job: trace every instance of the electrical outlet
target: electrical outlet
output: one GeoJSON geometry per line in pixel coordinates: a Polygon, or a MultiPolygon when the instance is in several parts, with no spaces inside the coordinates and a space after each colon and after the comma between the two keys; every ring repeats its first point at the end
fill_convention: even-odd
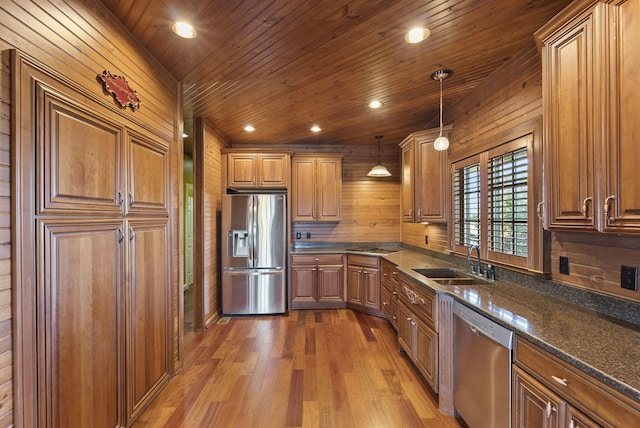
{"type": "Polygon", "coordinates": [[[622,265],[621,268],[621,288],[628,289],[634,291],[638,291],[638,284],[637,280],[638,272],[638,267],[632,267],[622,265]]]}
{"type": "Polygon", "coordinates": [[[306,238],[309,239],[311,238],[311,232],[307,232],[306,234],[306,238]]]}
{"type": "Polygon", "coordinates": [[[425,235],[425,245],[428,245],[428,235],[425,235]]]}
{"type": "Polygon", "coordinates": [[[302,235],[301,237],[301,232],[296,232],[296,239],[301,239],[302,235]]]}
{"type": "Polygon", "coordinates": [[[570,261],[569,257],[561,256],[559,258],[559,273],[569,275],[570,273],[570,261]]]}

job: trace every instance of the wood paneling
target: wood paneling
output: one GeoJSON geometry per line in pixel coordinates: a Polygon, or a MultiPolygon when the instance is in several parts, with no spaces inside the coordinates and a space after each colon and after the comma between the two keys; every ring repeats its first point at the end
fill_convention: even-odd
{"type": "MultiPolygon", "coordinates": [[[[2,323],[8,321],[20,329],[21,322],[11,319],[12,313],[21,314],[31,303],[17,300],[18,307],[13,307],[11,296],[19,291],[10,287],[12,282],[18,286],[26,282],[9,259],[11,244],[21,251],[22,246],[11,240],[17,238],[27,244],[33,238],[11,234],[10,188],[29,196],[30,189],[23,189],[20,182],[16,182],[9,172],[12,165],[10,146],[12,130],[22,132],[29,129],[29,122],[20,123],[16,117],[12,127],[10,119],[10,100],[9,53],[5,50],[14,48],[40,62],[54,74],[60,75],[67,85],[86,95],[85,102],[94,99],[106,106],[130,124],[137,133],[159,139],[170,145],[180,134],[181,113],[178,107],[180,89],[176,82],[120,25],[98,2],[73,0],[62,2],[24,2],[15,0],[0,3],[0,49],[4,50],[0,80],[0,204],[6,204],[5,209],[0,209],[0,234],[2,238],[0,249],[0,297],[0,344],[4,345],[0,350],[0,387],[2,391],[0,406],[0,426],[19,425],[28,426],[31,419],[22,419],[20,413],[13,414],[13,409],[26,409],[19,396],[14,403],[12,373],[20,373],[23,361],[16,360],[16,366],[11,365],[15,350],[9,344],[23,344],[25,340],[19,335],[14,339],[10,330],[2,329],[2,323]],[[104,93],[95,77],[106,69],[125,77],[133,89],[137,90],[143,106],[135,111],[117,108],[111,96],[104,93]]],[[[171,271],[179,270],[179,260],[177,216],[170,216],[171,220],[169,227],[173,244],[170,256],[171,271]]],[[[181,175],[173,174],[173,183],[163,189],[165,208],[179,209],[174,203],[180,199],[175,197],[181,189],[175,184],[181,175]]],[[[174,366],[178,355],[178,328],[174,328],[174,366]]],[[[179,276],[173,272],[172,282],[178,289],[179,276]]],[[[174,327],[178,325],[178,313],[176,304],[173,320],[174,327]]],[[[66,182],[67,188],[77,189],[74,183],[66,182]]],[[[90,173],[85,178],[84,183],[92,183],[90,173]]],[[[182,155],[172,153],[169,158],[174,160],[182,155]]],[[[22,221],[21,215],[15,215],[16,221],[22,221]]]]}
{"type": "Polygon", "coordinates": [[[454,70],[455,75],[444,83],[445,106],[450,106],[479,84],[498,67],[529,43],[534,32],[571,0],[532,1],[528,0],[430,1],[348,1],[319,0],[312,2],[203,0],[187,2],[176,0],[102,0],[142,44],[161,61],[177,80],[185,82],[186,109],[191,115],[204,117],[234,144],[297,144],[315,139],[308,130],[315,121],[323,128],[322,138],[337,144],[367,144],[376,132],[398,142],[412,132],[424,129],[424,123],[438,114],[438,83],[429,78],[431,73],[445,66],[454,70]],[[195,39],[185,40],[171,34],[169,22],[178,18],[191,20],[199,33],[195,39]],[[423,44],[411,45],[404,42],[404,33],[417,23],[428,26],[432,34],[423,44]],[[376,112],[367,108],[367,104],[374,96],[386,104],[376,112]],[[256,132],[246,133],[242,129],[248,122],[256,126],[256,132]]]}
{"type": "Polygon", "coordinates": [[[222,175],[226,173],[226,166],[222,165],[221,149],[228,147],[228,143],[204,120],[197,117],[195,126],[194,173],[195,215],[195,291],[196,295],[194,311],[194,329],[206,328],[219,317],[219,299],[221,286],[220,257],[220,230],[222,194],[222,175]]]}
{"type": "MultiPolygon", "coordinates": [[[[12,342],[15,338],[12,333],[12,274],[11,247],[12,243],[11,232],[11,184],[10,109],[11,104],[10,95],[10,64],[9,51],[0,52],[0,212],[0,426],[5,427],[13,424],[13,411],[14,403],[12,373],[13,369],[13,359],[12,342]]],[[[0,49],[7,46],[0,39],[0,49]]]]}

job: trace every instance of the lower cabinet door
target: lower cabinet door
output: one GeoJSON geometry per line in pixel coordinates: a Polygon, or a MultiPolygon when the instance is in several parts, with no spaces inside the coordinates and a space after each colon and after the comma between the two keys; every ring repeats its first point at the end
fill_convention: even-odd
{"type": "Polygon", "coordinates": [[[123,426],[127,423],[123,412],[125,396],[122,386],[125,382],[124,359],[124,264],[123,221],[46,221],[38,221],[37,240],[38,267],[37,308],[37,343],[33,358],[42,361],[35,381],[40,392],[37,420],[46,422],[47,427],[110,427],[123,426]]]}
{"type": "Polygon", "coordinates": [[[513,421],[513,427],[526,428],[558,428],[564,426],[564,418],[566,403],[563,399],[538,382],[517,366],[513,366],[513,375],[512,384],[513,392],[513,405],[512,409],[513,421]]]}
{"type": "Polygon", "coordinates": [[[343,275],[344,269],[342,265],[320,265],[317,270],[317,287],[318,301],[328,303],[340,303],[344,302],[344,282],[343,275]]]}
{"type": "Polygon", "coordinates": [[[569,428],[601,428],[603,426],[594,421],[589,417],[585,415],[577,409],[571,405],[567,405],[567,419],[566,426],[569,428]]]}
{"type": "Polygon", "coordinates": [[[314,304],[317,300],[317,274],[315,265],[299,265],[291,267],[291,291],[291,305],[293,309],[301,307],[305,304],[314,304]]]}
{"type": "Polygon", "coordinates": [[[127,406],[130,417],[135,418],[141,412],[143,407],[169,379],[170,361],[171,325],[170,294],[171,290],[170,273],[170,262],[169,229],[167,220],[149,221],[140,221],[128,222],[129,259],[130,281],[126,306],[129,313],[127,319],[127,354],[128,394],[127,406]]]}
{"type": "Polygon", "coordinates": [[[400,303],[397,308],[398,319],[397,328],[398,340],[401,347],[410,358],[412,361],[414,357],[413,354],[415,328],[413,328],[413,323],[412,314],[404,304],[400,303]]]}
{"type": "Polygon", "coordinates": [[[438,393],[438,334],[419,319],[415,318],[416,339],[415,346],[415,364],[426,380],[435,392],[438,393]]]}

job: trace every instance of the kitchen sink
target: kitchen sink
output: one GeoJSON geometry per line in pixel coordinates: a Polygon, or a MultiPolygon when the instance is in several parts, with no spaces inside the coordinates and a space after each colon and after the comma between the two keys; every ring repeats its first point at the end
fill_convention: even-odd
{"type": "Polygon", "coordinates": [[[439,284],[444,285],[472,285],[478,282],[475,279],[471,278],[431,278],[433,281],[439,284]]]}
{"type": "Polygon", "coordinates": [[[464,274],[456,270],[447,268],[418,268],[413,270],[422,275],[428,278],[436,278],[440,279],[445,278],[459,278],[470,279],[464,274]]]}
{"type": "Polygon", "coordinates": [[[484,281],[474,278],[469,277],[465,274],[456,270],[447,268],[420,268],[418,269],[412,269],[416,272],[439,284],[452,286],[455,285],[472,285],[480,283],[484,283],[484,281]]]}

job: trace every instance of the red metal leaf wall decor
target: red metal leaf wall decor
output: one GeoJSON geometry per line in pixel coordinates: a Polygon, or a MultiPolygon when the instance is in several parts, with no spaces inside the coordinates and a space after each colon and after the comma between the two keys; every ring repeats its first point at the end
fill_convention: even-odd
{"type": "Polygon", "coordinates": [[[140,107],[141,102],[136,91],[131,88],[123,76],[113,76],[108,70],[104,70],[102,74],[97,77],[102,82],[105,93],[111,94],[116,102],[123,108],[130,106],[134,110],[140,107]]]}

